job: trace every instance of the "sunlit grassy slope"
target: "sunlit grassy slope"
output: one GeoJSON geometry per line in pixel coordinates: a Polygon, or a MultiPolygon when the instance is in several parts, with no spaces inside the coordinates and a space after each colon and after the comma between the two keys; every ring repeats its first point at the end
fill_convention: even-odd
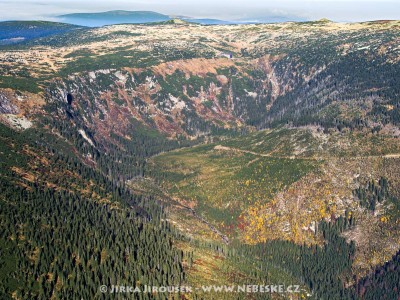
{"type": "Polygon", "coordinates": [[[257,132],[241,137],[227,140],[220,143],[221,145],[238,149],[251,151],[262,154],[268,154],[272,156],[280,157],[285,156],[317,158],[342,157],[348,158],[355,157],[376,156],[400,153],[400,145],[397,137],[382,135],[367,134],[360,132],[332,132],[328,133],[317,127],[293,128],[282,127],[274,130],[266,130],[257,132]]]}
{"type": "Polygon", "coordinates": [[[268,201],[277,191],[281,190],[300,178],[315,167],[316,163],[299,159],[259,157],[246,153],[227,153],[217,150],[212,147],[207,146],[193,149],[180,151],[156,158],[157,162],[163,165],[163,169],[159,175],[167,179],[166,186],[171,193],[188,201],[198,212],[224,226],[237,225],[240,213],[247,207],[258,201],[268,201]]]}
{"type": "MultiPolygon", "coordinates": [[[[200,214],[227,234],[234,235],[241,226],[240,214],[249,207],[259,202],[264,203],[272,199],[276,193],[285,189],[308,173],[316,169],[319,164],[318,160],[290,157],[289,150],[280,152],[281,156],[277,155],[273,157],[258,155],[257,153],[243,152],[216,144],[210,144],[177,151],[154,157],[149,167],[153,169],[152,173],[161,181],[170,194],[194,209],[200,214]],[[161,166],[156,171],[154,166],[161,166]]],[[[240,140],[233,140],[222,144],[241,147],[240,140]]],[[[243,145],[250,145],[245,140],[243,145]]]]}
{"type": "Polygon", "coordinates": [[[231,238],[243,238],[250,242],[262,241],[268,238],[284,238],[301,242],[315,240],[306,228],[314,221],[343,213],[347,209],[357,210],[358,204],[353,200],[352,189],[366,180],[385,173],[381,160],[396,159],[400,153],[400,146],[397,138],[388,136],[359,133],[325,133],[317,128],[295,128],[283,127],[271,131],[267,130],[192,148],[169,152],[152,158],[148,163],[149,175],[157,179],[168,194],[176,201],[192,209],[216,228],[231,238]]]}

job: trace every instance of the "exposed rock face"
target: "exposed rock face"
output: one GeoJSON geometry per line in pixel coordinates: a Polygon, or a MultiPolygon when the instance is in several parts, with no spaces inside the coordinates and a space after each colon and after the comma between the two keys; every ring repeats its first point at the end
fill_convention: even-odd
{"type": "MultiPolygon", "coordinates": [[[[225,98],[238,89],[230,87],[228,77],[224,75],[208,75],[197,76],[197,81],[192,80],[179,71],[172,74],[168,79],[164,79],[163,75],[155,73],[144,76],[141,71],[113,70],[108,72],[100,71],[84,73],[71,77],[67,80],[60,80],[54,81],[47,91],[45,97],[50,105],[55,105],[53,111],[57,112],[58,119],[62,120],[69,114],[65,112],[76,111],[76,117],[82,121],[84,125],[100,133],[99,138],[106,136],[113,132],[121,136],[126,136],[133,121],[139,121],[150,127],[154,127],[159,131],[171,137],[181,134],[193,136],[209,132],[213,126],[217,127],[223,124],[231,128],[243,121],[239,113],[236,115],[225,98]],[[172,80],[180,82],[180,85],[170,86],[172,80]],[[204,123],[203,128],[199,128],[198,123],[204,123]],[[208,81],[207,85],[202,81],[208,81]]],[[[257,93],[241,88],[240,93],[251,103],[256,104],[257,93]]],[[[234,101],[242,101],[238,98],[234,101]]],[[[157,72],[161,71],[159,66],[157,72]]]]}
{"type": "MultiPolygon", "coordinates": [[[[181,138],[191,140],[210,135],[249,131],[290,123],[296,126],[315,125],[331,128],[338,126],[391,127],[391,132],[398,132],[398,86],[400,53],[398,46],[398,21],[386,23],[337,24],[332,22],[268,24],[231,26],[200,26],[192,24],[169,24],[149,26],[135,25],[118,25],[79,31],[75,36],[65,36],[61,39],[41,40],[27,50],[13,51],[0,51],[1,75],[20,77],[15,81],[30,94],[21,98],[2,93],[0,113],[17,114],[35,122],[35,118],[45,116],[47,124],[57,124],[56,128],[83,138],[83,142],[96,145],[128,143],[134,136],[135,128],[142,125],[172,139],[181,138]],[[44,65],[51,67],[43,71],[44,65]],[[87,139],[79,130],[87,134],[87,139]]],[[[11,79],[10,88],[17,90],[16,86],[11,79]]]]}
{"type": "Polygon", "coordinates": [[[18,114],[19,112],[19,110],[17,106],[12,103],[8,96],[4,92],[0,91],[0,114],[18,114]]]}
{"type": "Polygon", "coordinates": [[[5,114],[0,116],[0,121],[13,128],[18,130],[22,130],[27,129],[33,126],[33,123],[23,116],[19,117],[13,114],[5,114]]]}
{"type": "MultiPolygon", "coordinates": [[[[398,34],[399,22],[346,24],[323,21],[314,23],[295,23],[225,26],[200,26],[192,24],[167,24],[150,26],[136,25],[118,25],[79,31],[76,36],[65,36],[58,40],[41,40],[27,50],[13,51],[0,51],[0,64],[5,76],[21,75],[19,79],[28,90],[47,89],[47,94],[58,95],[54,98],[45,94],[50,103],[69,104],[67,115],[74,111],[80,114],[87,127],[104,128],[102,134],[112,131],[122,136],[129,135],[128,129],[132,119],[154,128],[170,137],[183,136],[194,138],[225,130],[242,130],[244,126],[263,128],[292,122],[296,125],[324,124],[333,127],[340,123],[349,123],[354,126],[366,118],[371,122],[362,124],[372,127],[383,126],[397,118],[398,96],[399,61],[398,34]],[[31,86],[28,75],[43,86],[31,86]],[[45,75],[42,68],[45,64],[50,66],[45,75]]],[[[2,111],[12,111],[11,106],[4,101],[2,111]]]]}

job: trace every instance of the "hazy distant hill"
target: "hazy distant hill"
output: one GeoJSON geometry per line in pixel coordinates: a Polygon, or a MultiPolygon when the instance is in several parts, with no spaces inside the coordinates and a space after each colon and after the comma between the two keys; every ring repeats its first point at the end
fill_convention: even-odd
{"type": "Polygon", "coordinates": [[[191,23],[196,23],[206,25],[216,25],[239,24],[270,23],[275,23],[291,21],[305,21],[305,19],[294,16],[266,16],[254,18],[245,18],[237,20],[223,20],[212,18],[193,18],[189,16],[172,16],[150,11],[130,11],[117,10],[113,11],[92,13],[79,13],[62,15],[58,17],[59,21],[73,24],[93,27],[129,23],[150,23],[167,21],[178,18],[191,23]]]}
{"type": "Polygon", "coordinates": [[[242,21],[238,22],[207,18],[193,18],[185,16],[170,16],[150,11],[127,11],[117,10],[119,11],[114,11],[94,13],[81,13],[62,15],[58,17],[60,21],[73,24],[95,27],[99,26],[129,23],[150,23],[167,21],[178,18],[193,23],[197,23],[207,25],[211,25],[232,24],[241,23],[242,21]]]}
{"type": "Polygon", "coordinates": [[[184,20],[191,23],[196,23],[206,25],[224,25],[233,24],[237,24],[237,22],[232,21],[228,21],[216,19],[202,18],[198,19],[194,18],[183,18],[183,20],[184,20]]]}
{"type": "Polygon", "coordinates": [[[249,24],[268,23],[272,23],[293,22],[302,22],[307,21],[307,19],[297,16],[289,16],[271,15],[263,16],[252,18],[245,18],[237,20],[235,23],[244,24],[249,24]]]}
{"type": "Polygon", "coordinates": [[[169,16],[162,14],[150,11],[127,11],[117,10],[113,11],[94,13],[82,13],[68,14],[59,16],[59,19],[64,22],[79,25],[96,27],[99,26],[128,23],[143,23],[158,22],[167,21],[171,19],[169,16]]]}
{"type": "Polygon", "coordinates": [[[0,45],[14,44],[33,39],[67,32],[81,27],[79,26],[68,24],[50,22],[42,21],[8,21],[6,22],[0,22],[0,45]]]}

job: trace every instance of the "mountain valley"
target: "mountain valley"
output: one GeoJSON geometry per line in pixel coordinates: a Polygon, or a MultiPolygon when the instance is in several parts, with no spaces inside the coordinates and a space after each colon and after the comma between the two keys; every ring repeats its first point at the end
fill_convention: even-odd
{"type": "MultiPolygon", "coordinates": [[[[279,284],[300,286],[298,293],[238,293],[235,299],[383,299],[399,298],[400,202],[400,21],[378,21],[359,23],[337,23],[326,20],[269,24],[212,25],[208,26],[173,19],[147,24],[122,24],[92,28],[55,23],[6,22],[18,35],[30,37],[17,43],[0,43],[0,230],[0,299],[108,299],[110,295],[99,292],[100,285],[127,284],[163,286],[187,285],[199,288],[203,285],[279,284]]],[[[179,299],[232,299],[232,293],[214,291],[180,294],[179,299]]],[[[178,299],[177,295],[165,293],[132,294],[135,299],[178,299]]],[[[114,299],[125,299],[123,294],[117,294],[114,299]]]]}

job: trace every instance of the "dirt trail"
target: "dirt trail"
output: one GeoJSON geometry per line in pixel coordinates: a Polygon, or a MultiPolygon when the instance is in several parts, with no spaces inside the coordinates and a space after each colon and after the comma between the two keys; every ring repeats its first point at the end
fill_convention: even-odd
{"type": "Polygon", "coordinates": [[[214,147],[215,150],[219,150],[228,151],[239,152],[246,153],[258,156],[265,157],[280,158],[291,159],[295,159],[314,160],[320,160],[324,158],[307,157],[289,156],[281,156],[273,155],[269,153],[259,153],[248,150],[245,150],[236,148],[228,147],[220,145],[218,145],[214,147]]]}
{"type": "Polygon", "coordinates": [[[352,159],[373,158],[400,158],[400,153],[389,154],[381,155],[358,156],[340,157],[335,156],[325,157],[303,157],[292,155],[294,156],[285,156],[273,155],[270,153],[260,153],[247,150],[219,145],[218,145],[213,148],[216,150],[229,151],[245,153],[251,154],[256,156],[265,157],[277,158],[292,159],[313,160],[319,161],[319,160],[338,158],[352,159]]]}
{"type": "Polygon", "coordinates": [[[386,154],[388,155],[384,155],[381,157],[388,158],[400,158],[400,154],[386,154]]]}

